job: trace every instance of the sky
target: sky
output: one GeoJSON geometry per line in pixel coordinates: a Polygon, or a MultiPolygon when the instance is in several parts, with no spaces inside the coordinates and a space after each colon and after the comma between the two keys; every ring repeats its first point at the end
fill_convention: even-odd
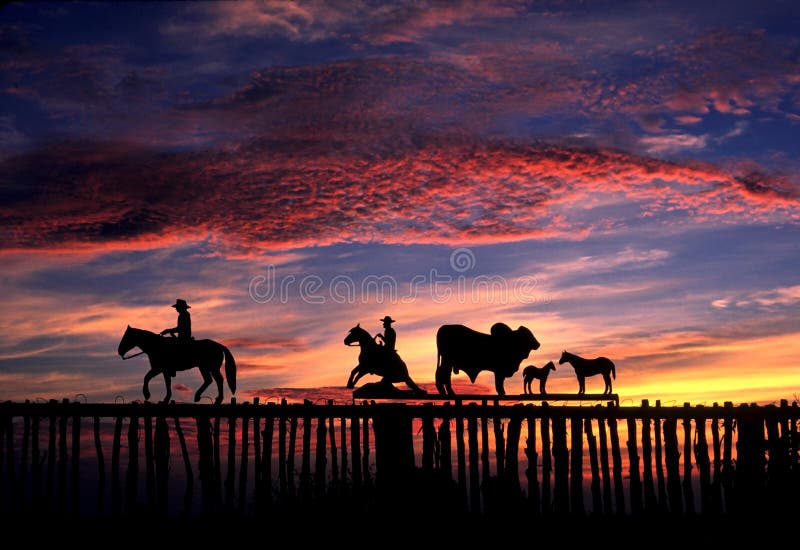
{"type": "MultiPolygon", "coordinates": [[[[615,389],[624,404],[661,400],[664,404],[792,401],[800,396],[800,133],[800,11],[794,2],[523,1],[519,2],[11,3],[0,14],[0,400],[80,398],[90,401],[140,400],[146,357],[121,361],[116,348],[127,324],[156,332],[176,325],[175,298],[189,302],[195,338],[211,338],[228,346],[238,362],[238,398],[347,398],[343,388],[358,353],[342,341],[356,323],[376,334],[384,314],[396,318],[397,348],[415,381],[433,390],[438,326],[459,323],[486,333],[495,322],[528,327],[542,344],[521,366],[557,361],[563,349],[585,357],[607,356],[616,363],[615,389]]],[[[577,392],[578,384],[569,364],[550,374],[548,391],[577,392]]],[[[188,401],[202,379],[196,371],[177,374],[175,399],[188,401]]],[[[485,371],[473,387],[463,374],[455,376],[457,391],[493,391],[493,378],[485,371]]],[[[520,372],[505,383],[508,393],[522,393],[520,372]]],[[[602,392],[602,379],[587,379],[587,392],[602,392]]],[[[150,383],[155,399],[164,395],[160,379],[150,383]]]]}

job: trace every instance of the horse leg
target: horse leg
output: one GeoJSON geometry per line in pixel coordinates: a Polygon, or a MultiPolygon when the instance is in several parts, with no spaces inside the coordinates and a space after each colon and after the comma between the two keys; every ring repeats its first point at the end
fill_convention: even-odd
{"type": "Polygon", "coordinates": [[[611,381],[610,377],[608,373],[604,373],[603,376],[605,384],[604,394],[611,393],[612,387],[611,381]]]}
{"type": "Polygon", "coordinates": [[[202,394],[205,389],[211,384],[212,380],[211,374],[205,369],[200,369],[200,372],[203,378],[203,382],[201,386],[197,390],[194,397],[194,402],[199,402],[202,394]]]}
{"type": "Polygon", "coordinates": [[[497,394],[501,396],[505,395],[504,386],[505,377],[498,373],[495,373],[495,383],[497,394]]]}
{"type": "Polygon", "coordinates": [[[151,367],[151,370],[146,373],[144,377],[143,392],[144,397],[146,401],[150,399],[151,395],[149,388],[149,381],[161,371],[155,369],[151,367]]]}
{"type": "Polygon", "coordinates": [[[406,374],[406,375],[403,380],[407,386],[417,393],[427,393],[425,390],[420,387],[411,379],[410,375],[406,374]]]}
{"type": "Polygon", "coordinates": [[[546,395],[545,387],[546,383],[546,379],[541,379],[540,382],[540,393],[544,395],[545,393],[546,395]]]}
{"type": "Polygon", "coordinates": [[[358,373],[359,375],[360,369],[360,365],[357,365],[351,372],[346,386],[349,390],[350,389],[354,388],[355,384],[355,378],[358,373]]]}
{"type": "Polygon", "coordinates": [[[218,391],[218,395],[213,404],[220,404],[223,399],[223,378],[222,374],[220,370],[215,370],[211,369],[210,373],[216,383],[218,391]]]}
{"type": "Polygon", "coordinates": [[[579,385],[579,392],[577,393],[581,394],[585,393],[585,377],[581,376],[578,377],[579,385]]]}
{"type": "Polygon", "coordinates": [[[435,382],[438,393],[442,395],[452,395],[453,393],[451,385],[451,369],[442,365],[435,370],[435,382]]]}
{"type": "Polygon", "coordinates": [[[166,394],[163,401],[161,403],[165,404],[169,403],[172,395],[171,384],[171,376],[168,375],[166,371],[163,371],[163,375],[165,383],[166,390],[166,394]]]}

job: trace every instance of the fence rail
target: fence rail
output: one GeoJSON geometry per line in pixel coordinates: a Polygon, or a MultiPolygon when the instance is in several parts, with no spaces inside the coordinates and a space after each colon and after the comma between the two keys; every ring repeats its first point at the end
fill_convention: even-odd
{"type": "Polygon", "coordinates": [[[0,403],[0,512],[88,516],[225,514],[254,517],[275,510],[381,509],[413,503],[417,509],[436,508],[471,514],[560,514],[631,515],[648,514],[713,515],[800,509],[800,409],[796,403],[777,406],[651,406],[645,400],[640,407],[509,404],[492,397],[468,404],[460,398],[444,403],[380,403],[342,404],[233,403],[216,406],[185,404],[97,404],[72,402],[0,403]]]}

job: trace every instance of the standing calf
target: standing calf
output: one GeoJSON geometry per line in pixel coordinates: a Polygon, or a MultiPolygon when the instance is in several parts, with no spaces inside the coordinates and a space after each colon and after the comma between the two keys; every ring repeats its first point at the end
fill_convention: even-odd
{"type": "Polygon", "coordinates": [[[534,379],[539,379],[539,390],[541,394],[546,394],[545,387],[549,372],[556,370],[554,363],[550,360],[547,364],[540,368],[530,365],[526,366],[523,371],[524,393],[528,394],[532,394],[531,384],[534,379]]]}

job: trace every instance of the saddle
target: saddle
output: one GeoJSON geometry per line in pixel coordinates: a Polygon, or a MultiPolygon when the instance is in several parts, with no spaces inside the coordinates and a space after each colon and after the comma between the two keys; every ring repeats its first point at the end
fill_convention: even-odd
{"type": "Polygon", "coordinates": [[[196,342],[193,336],[189,339],[177,338],[165,338],[169,357],[169,363],[167,369],[169,376],[174,377],[177,370],[185,370],[191,368],[194,359],[196,342]]]}

